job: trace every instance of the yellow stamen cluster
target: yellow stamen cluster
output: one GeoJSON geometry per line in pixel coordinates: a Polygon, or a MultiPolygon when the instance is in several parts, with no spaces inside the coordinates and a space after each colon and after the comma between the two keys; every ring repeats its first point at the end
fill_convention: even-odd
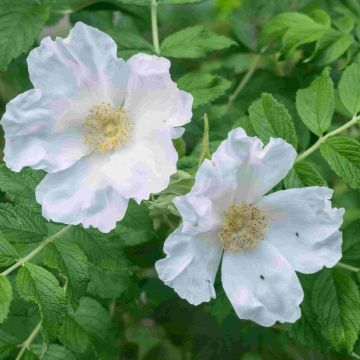
{"type": "Polygon", "coordinates": [[[250,249],[254,249],[264,237],[265,231],[267,224],[266,218],[260,209],[254,205],[244,204],[239,205],[235,203],[232,203],[228,210],[224,214],[224,219],[223,226],[220,233],[220,239],[223,246],[224,250],[235,251],[250,249]]]}
{"type": "Polygon", "coordinates": [[[113,108],[109,103],[102,103],[91,108],[88,115],[85,120],[84,127],[85,131],[84,138],[84,142],[92,147],[96,152],[104,153],[114,149],[118,149],[128,142],[130,135],[130,123],[125,109],[121,108],[113,108]]]}

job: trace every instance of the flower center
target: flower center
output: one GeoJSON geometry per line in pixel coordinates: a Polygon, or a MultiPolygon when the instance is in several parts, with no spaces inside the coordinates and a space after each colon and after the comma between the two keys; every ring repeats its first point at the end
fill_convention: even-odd
{"type": "Polygon", "coordinates": [[[239,205],[233,202],[224,215],[224,219],[223,226],[220,233],[220,239],[223,246],[224,250],[236,251],[250,249],[254,249],[264,237],[265,231],[267,224],[266,218],[260,209],[254,205],[244,204],[239,205]]]}
{"type": "Polygon", "coordinates": [[[85,120],[84,127],[85,131],[84,138],[84,142],[92,147],[96,151],[101,153],[120,148],[127,143],[130,137],[130,125],[126,111],[122,108],[113,108],[109,103],[102,103],[91,108],[88,115],[85,120]]]}

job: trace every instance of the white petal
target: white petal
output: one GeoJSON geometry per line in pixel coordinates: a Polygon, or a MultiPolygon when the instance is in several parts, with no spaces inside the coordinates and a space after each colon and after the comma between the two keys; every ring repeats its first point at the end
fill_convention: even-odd
{"type": "Polygon", "coordinates": [[[116,45],[111,37],[97,29],[78,22],[70,32],[68,37],[64,39],[58,37],[54,42],[49,36],[42,40],[41,45],[31,51],[27,60],[28,61],[29,75],[34,87],[46,91],[54,92],[71,97],[77,96],[86,89],[100,89],[105,97],[110,89],[117,89],[122,92],[122,99],[123,99],[128,78],[129,68],[127,64],[122,60],[116,57],[116,45]]]}
{"type": "Polygon", "coordinates": [[[48,219],[68,224],[81,224],[87,228],[91,226],[98,228],[101,232],[108,232],[116,226],[116,222],[122,219],[127,209],[128,200],[116,192],[99,170],[105,159],[104,156],[96,156],[92,155],[82,159],[69,169],[53,174],[47,174],[36,189],[36,196],[37,200],[42,206],[43,216],[48,219]]]}
{"type": "Polygon", "coordinates": [[[343,220],[344,209],[340,209],[332,208],[330,200],[333,191],[325,187],[309,187],[305,188],[292,189],[276,192],[269,195],[258,201],[258,205],[263,209],[268,219],[268,227],[266,231],[266,240],[278,249],[294,268],[297,271],[304,273],[313,273],[319,271],[323,266],[330,267],[334,266],[341,258],[342,235],[339,229],[343,220]]]}
{"type": "Polygon", "coordinates": [[[263,326],[272,326],[276,321],[283,322],[294,322],[301,317],[301,312],[299,306],[303,299],[303,291],[294,270],[284,257],[272,246],[263,240],[254,250],[234,252],[224,251],[221,274],[223,287],[239,318],[251,320],[263,326]]]}
{"type": "Polygon", "coordinates": [[[146,133],[148,127],[175,127],[183,125],[191,121],[192,113],[192,104],[193,100],[191,95],[178,89],[175,83],[171,79],[169,71],[170,65],[169,60],[160,57],[143,54],[137,54],[130,58],[127,63],[131,66],[131,70],[128,85],[128,89],[125,101],[125,107],[136,126],[141,127],[136,131],[141,131],[146,133]]]}
{"type": "Polygon", "coordinates": [[[243,129],[239,128],[231,131],[228,136],[228,139],[222,142],[218,149],[213,155],[212,159],[216,165],[221,168],[233,169],[236,175],[237,181],[237,187],[236,200],[239,202],[251,203],[269,191],[280,181],[284,178],[293,165],[295,159],[297,154],[294,148],[282,139],[275,139],[271,138],[269,143],[264,147],[259,139],[255,137],[248,137],[243,129]]]}
{"type": "Polygon", "coordinates": [[[150,194],[159,192],[165,189],[168,185],[170,181],[170,176],[176,172],[176,164],[178,156],[171,139],[171,129],[155,129],[146,137],[136,140],[124,148],[111,154],[105,163],[101,165],[101,170],[104,175],[116,190],[126,198],[133,198],[138,202],[149,198],[150,194]]]}
{"type": "Polygon", "coordinates": [[[197,173],[193,187],[189,193],[183,196],[176,197],[173,201],[182,218],[184,230],[193,233],[199,233],[214,230],[222,224],[224,211],[229,207],[233,198],[236,186],[235,177],[230,174],[222,173],[220,167],[214,166],[213,162],[209,160],[205,160],[201,165],[197,173]]]}
{"type": "Polygon", "coordinates": [[[213,285],[215,280],[216,274],[222,254],[222,250],[216,233],[205,233],[200,235],[192,236],[182,232],[181,226],[171,234],[165,242],[164,250],[167,256],[166,258],[158,261],[155,266],[160,279],[167,285],[173,288],[181,298],[185,299],[190,303],[194,305],[198,305],[203,302],[207,302],[216,297],[215,290],[213,285]]]}
{"type": "Polygon", "coordinates": [[[57,108],[57,98],[53,93],[44,95],[40,90],[34,89],[26,92],[18,96],[7,104],[6,111],[1,121],[5,134],[5,155],[4,159],[8,167],[15,171],[20,171],[24,166],[29,166],[35,169],[42,169],[48,172],[53,172],[65,169],[71,166],[80,158],[89,153],[89,148],[84,144],[82,136],[82,129],[78,126],[67,127],[63,129],[56,128],[57,108]]]}

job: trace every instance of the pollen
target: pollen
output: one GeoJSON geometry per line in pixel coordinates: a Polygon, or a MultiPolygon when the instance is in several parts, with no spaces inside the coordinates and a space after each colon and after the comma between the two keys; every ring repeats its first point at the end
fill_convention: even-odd
{"type": "Polygon", "coordinates": [[[90,109],[89,114],[86,118],[84,124],[84,142],[93,148],[95,152],[103,153],[123,147],[130,139],[131,126],[125,109],[121,108],[115,108],[107,103],[103,103],[94,106],[90,109]]]}
{"type": "Polygon", "coordinates": [[[266,218],[261,210],[256,206],[248,204],[240,204],[232,203],[230,207],[225,211],[224,216],[223,226],[220,232],[220,239],[224,250],[235,251],[254,249],[264,237],[265,231],[267,224],[266,218]]]}

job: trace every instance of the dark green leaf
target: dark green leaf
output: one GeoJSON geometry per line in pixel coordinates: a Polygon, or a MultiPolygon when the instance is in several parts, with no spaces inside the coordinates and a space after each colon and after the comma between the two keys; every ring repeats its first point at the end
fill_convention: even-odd
{"type": "Polygon", "coordinates": [[[279,137],[285,140],[291,144],[296,148],[297,146],[297,138],[294,124],[287,109],[270,94],[264,93],[260,99],[256,101],[250,106],[249,111],[250,118],[253,128],[257,134],[264,142],[268,141],[270,137],[279,137]]]}
{"type": "Polygon", "coordinates": [[[5,69],[12,59],[14,59],[22,53],[29,50],[39,34],[49,16],[50,7],[48,5],[44,5],[40,2],[35,0],[29,0],[25,1],[21,0],[2,0],[0,6],[0,69],[5,69]]]}
{"type": "Polygon", "coordinates": [[[161,54],[166,57],[185,58],[199,58],[204,56],[214,50],[219,50],[230,47],[236,43],[234,41],[224,36],[218,35],[208,28],[203,25],[197,25],[199,26],[189,27],[172,34],[165,38],[161,44],[161,54]]]}
{"type": "Polygon", "coordinates": [[[321,175],[310,163],[300,162],[295,164],[284,180],[284,184],[286,188],[290,189],[291,188],[298,188],[312,186],[327,186],[325,179],[321,175]]]}
{"type": "Polygon", "coordinates": [[[88,266],[88,260],[84,253],[78,245],[66,240],[56,239],[58,240],[53,241],[46,246],[44,254],[44,262],[50,267],[55,268],[61,272],[68,279],[68,290],[67,290],[73,304],[76,305],[85,292],[89,281],[88,266]]]}
{"type": "Polygon", "coordinates": [[[333,83],[329,75],[329,69],[326,68],[321,75],[314,80],[308,88],[304,89],[298,90],[296,98],[296,105],[298,113],[305,124],[312,132],[319,136],[321,136],[329,127],[331,123],[334,111],[334,103],[335,99],[333,83]]]}
{"type": "Polygon", "coordinates": [[[360,64],[354,63],[347,67],[343,73],[339,83],[339,94],[342,101],[345,106],[349,112],[353,115],[360,111],[360,64]]]}
{"type": "Polygon", "coordinates": [[[5,267],[10,265],[15,262],[16,259],[20,257],[15,247],[11,244],[5,239],[4,238],[0,238],[0,267],[5,267]]]}
{"type": "Polygon", "coordinates": [[[343,233],[343,253],[342,262],[356,267],[360,267],[360,221],[358,220],[353,222],[348,226],[345,229],[343,233]]]}
{"type": "Polygon", "coordinates": [[[19,271],[17,277],[17,287],[20,295],[27,301],[35,302],[39,306],[42,322],[42,328],[45,339],[48,340],[55,338],[62,323],[66,307],[66,303],[65,292],[60,286],[57,280],[51,273],[39,266],[28,263],[27,262],[19,271]]]}
{"type": "Polygon", "coordinates": [[[0,275],[0,323],[4,322],[8,315],[11,303],[13,298],[12,291],[12,287],[10,282],[6,276],[0,275]]]}
{"type": "Polygon", "coordinates": [[[321,153],[335,173],[345,182],[351,187],[356,189],[360,189],[360,143],[354,139],[347,137],[334,137],[326,140],[320,147],[321,153]]]}

